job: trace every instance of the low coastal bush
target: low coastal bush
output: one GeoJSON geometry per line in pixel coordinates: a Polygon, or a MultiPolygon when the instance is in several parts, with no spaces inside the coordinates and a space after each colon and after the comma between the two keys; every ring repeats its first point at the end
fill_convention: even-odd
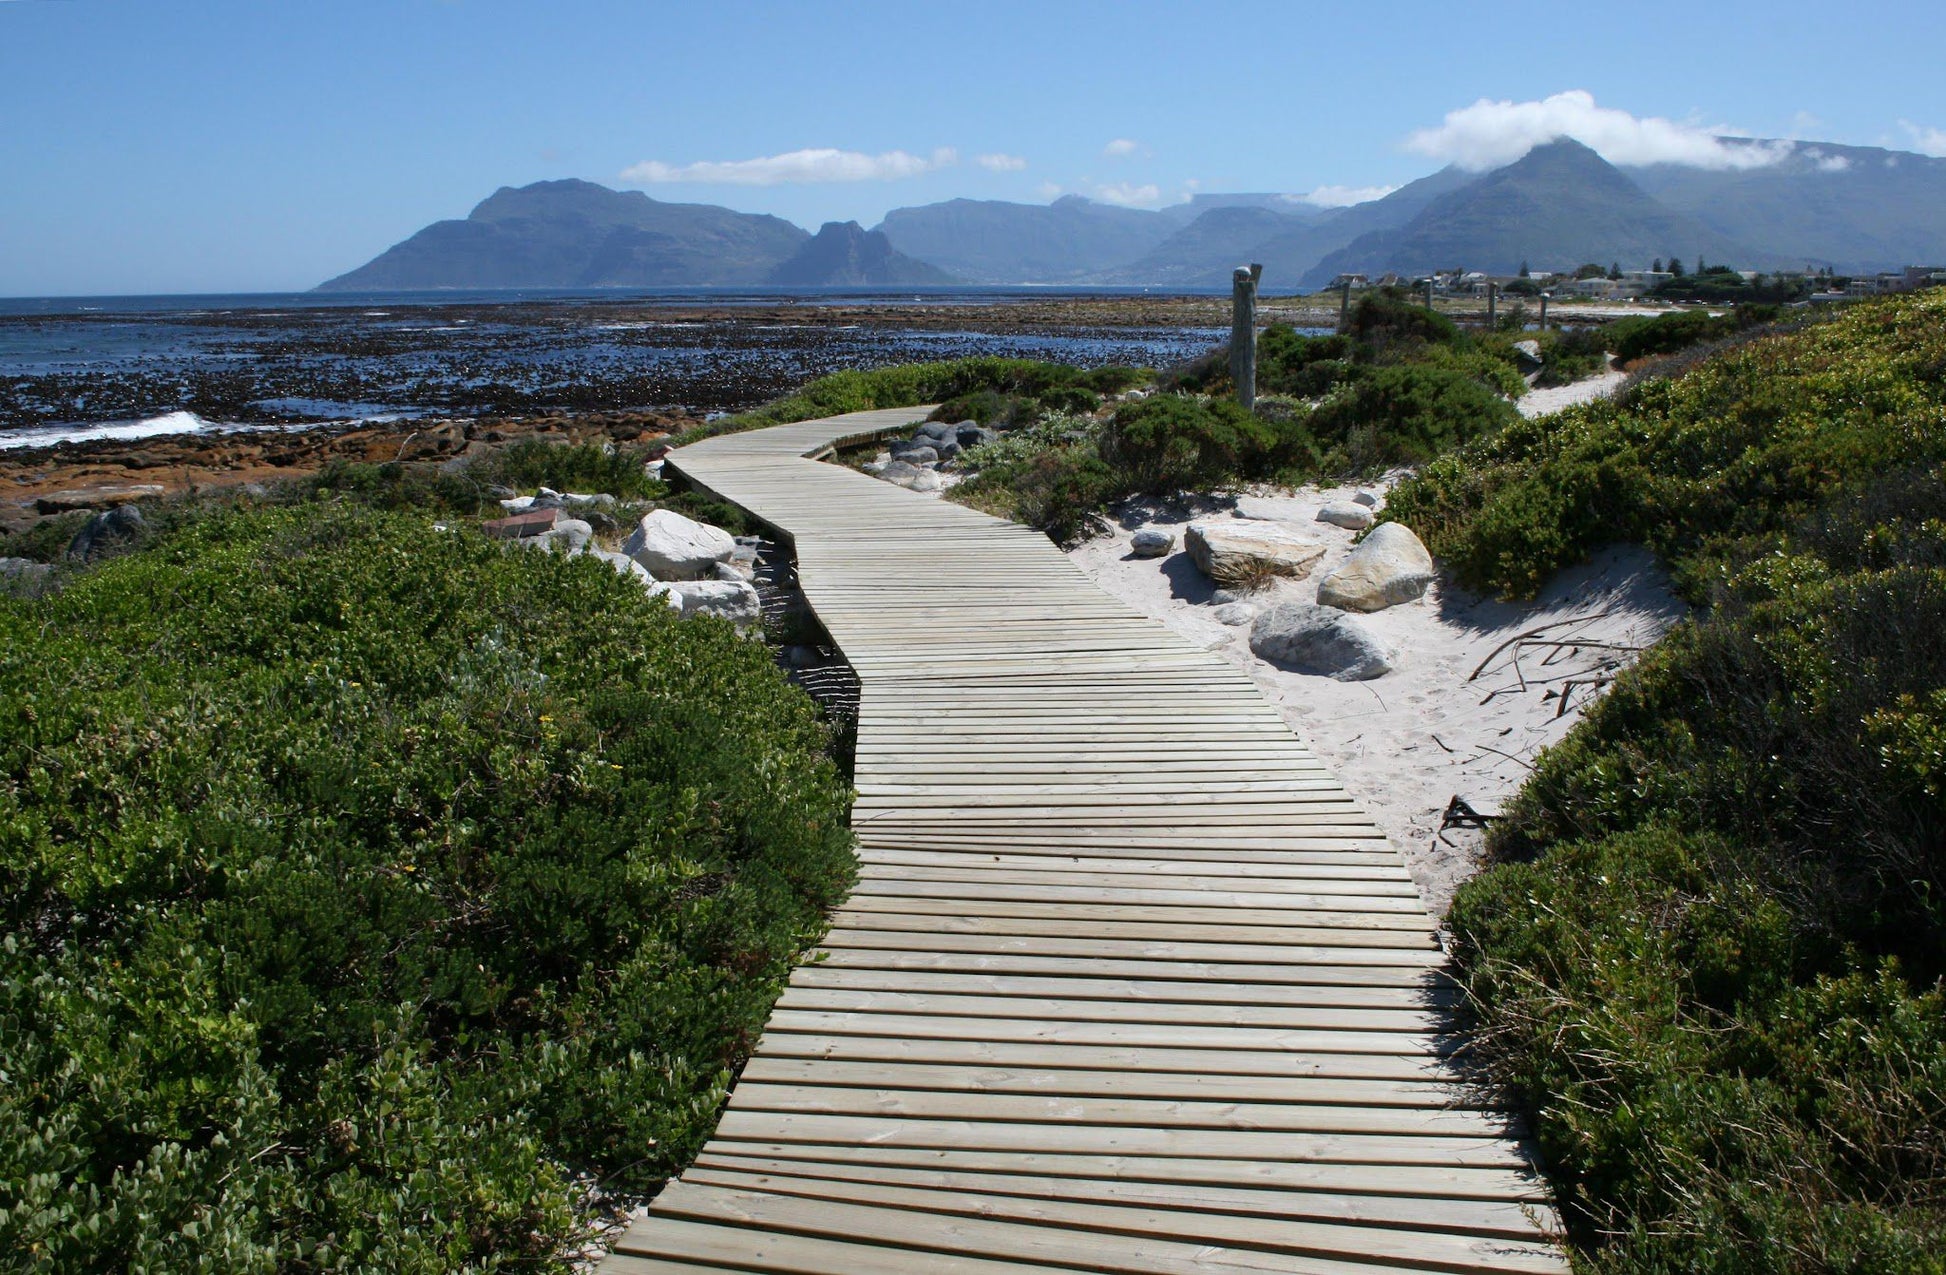
{"type": "Polygon", "coordinates": [[[1946,775],[1946,294],[1862,305],[1828,324],[1754,340],[1615,401],[1512,427],[1435,463],[1387,502],[1471,582],[1519,595],[1609,540],[1644,541],[1666,554],[1703,613],[1651,650],[1538,766],[1488,841],[1495,866],[1461,890],[1450,918],[1458,962],[1479,1022],[1478,1064],[1525,1100],[1579,1252],[1593,1271],[1938,1272],[1946,1245],[1946,775]]]}
{"type": "Polygon", "coordinates": [[[1308,416],[1307,427],[1325,453],[1325,467],[1351,476],[1398,464],[1420,464],[1459,445],[1502,429],[1520,417],[1512,405],[1474,377],[1435,366],[1392,365],[1376,367],[1328,397],[1308,416]]]}
{"type": "Polygon", "coordinates": [[[847,796],[808,700],[788,688],[764,650],[714,620],[681,620],[601,562],[520,551],[349,502],[210,514],[33,602],[0,600],[0,1270],[408,1271],[567,1269],[599,1194],[649,1192],[699,1146],[788,969],[850,877],[847,796]]]}
{"type": "Polygon", "coordinates": [[[1111,366],[1089,370],[1052,362],[986,356],[873,369],[841,371],[815,380],[794,393],[746,413],[727,417],[666,441],[675,447],[716,435],[860,411],[948,402],[991,391],[997,404],[1008,398],[1037,400],[1050,394],[1056,399],[1042,410],[1075,410],[1075,391],[1095,395],[1114,393],[1150,378],[1151,372],[1111,366]]]}

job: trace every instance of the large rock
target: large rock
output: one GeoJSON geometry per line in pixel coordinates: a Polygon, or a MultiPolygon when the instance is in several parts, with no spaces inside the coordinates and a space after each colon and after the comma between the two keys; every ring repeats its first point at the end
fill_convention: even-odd
{"type": "Polygon", "coordinates": [[[713,615],[729,620],[743,627],[755,626],[761,623],[761,604],[757,591],[749,583],[714,580],[684,580],[672,582],[669,586],[681,601],[682,614],[686,617],[701,614],[713,615]]]}
{"type": "Polygon", "coordinates": [[[93,515],[69,544],[66,553],[71,560],[86,561],[98,556],[107,546],[134,539],[142,533],[146,524],[140,509],[132,504],[124,504],[93,515]]]}
{"type": "Polygon", "coordinates": [[[1155,527],[1136,531],[1131,538],[1131,551],[1134,556],[1140,558],[1153,558],[1166,556],[1173,551],[1176,541],[1175,533],[1155,527]]]}
{"type": "Polygon", "coordinates": [[[941,459],[939,450],[930,443],[914,442],[894,442],[889,449],[892,458],[912,465],[919,466],[935,463],[941,459]]]}
{"type": "Polygon", "coordinates": [[[931,472],[901,460],[894,459],[882,467],[876,476],[885,481],[901,487],[911,488],[920,476],[931,472]]]}
{"type": "Polygon", "coordinates": [[[1392,671],[1394,657],[1381,640],[1354,618],[1334,608],[1286,602],[1266,609],[1253,620],[1249,638],[1250,650],[1261,659],[1302,672],[1332,677],[1340,681],[1371,680],[1392,671]]]}
{"type": "Polygon", "coordinates": [[[1189,524],[1184,536],[1184,546],[1196,566],[1216,580],[1231,580],[1264,569],[1295,579],[1308,575],[1327,547],[1277,522],[1215,522],[1189,524]]]}
{"type": "Polygon", "coordinates": [[[38,597],[45,590],[53,569],[48,565],[28,559],[13,557],[0,557],[0,593],[29,598],[38,597]]]}
{"type": "Polygon", "coordinates": [[[1437,573],[1431,556],[1417,536],[1401,523],[1385,523],[1372,530],[1350,555],[1318,584],[1318,603],[1351,611],[1372,612],[1421,598],[1437,573]]]}
{"type": "Polygon", "coordinates": [[[1322,507],[1316,515],[1316,521],[1352,530],[1362,530],[1372,525],[1375,517],[1370,509],[1361,504],[1353,502],[1331,502],[1322,507]]]}
{"type": "Polygon", "coordinates": [[[623,552],[643,566],[660,581],[697,580],[713,575],[715,564],[730,560],[736,547],[733,537],[721,529],[694,521],[670,510],[655,510],[644,516],[640,524],[623,545],[623,552]]]}
{"type": "Polygon", "coordinates": [[[34,502],[35,510],[44,515],[81,510],[97,510],[162,496],[165,490],[160,484],[135,484],[127,485],[101,486],[52,492],[37,497],[34,502]]]}
{"type": "Polygon", "coordinates": [[[1237,498],[1234,511],[1239,518],[1262,521],[1300,523],[1312,520],[1312,505],[1293,498],[1244,495],[1237,498]]]}

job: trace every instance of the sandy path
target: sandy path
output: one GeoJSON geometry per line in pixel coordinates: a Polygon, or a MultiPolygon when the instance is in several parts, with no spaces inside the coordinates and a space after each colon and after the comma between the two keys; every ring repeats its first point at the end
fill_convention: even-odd
{"type": "Polygon", "coordinates": [[[1611,394],[1626,380],[1627,374],[1616,369],[1566,385],[1549,388],[1531,388],[1526,395],[1516,401],[1517,408],[1524,417],[1536,418],[1611,394]]]}
{"type": "MultiPolygon", "coordinates": [[[[1454,795],[1490,814],[1519,786],[1535,753],[1565,734],[1592,693],[1584,686],[1571,687],[1564,713],[1559,698],[1565,683],[1601,675],[1604,665],[1633,658],[1627,651],[1525,647],[1503,653],[1474,675],[1495,648],[1529,629],[1554,624],[1549,635],[1635,647],[1647,646],[1684,613],[1664,574],[1645,550],[1618,546],[1558,578],[1534,604],[1497,603],[1441,581],[1424,599],[1361,618],[1402,653],[1395,671],[1372,682],[1348,683],[1277,669],[1251,655],[1247,627],[1227,627],[1212,617],[1212,585],[1180,550],[1163,559],[1137,559],[1129,553],[1129,533],[1146,525],[1180,531],[1189,517],[1130,507],[1114,535],[1081,545],[1070,556],[1105,590],[1246,671],[1401,849],[1431,909],[1443,915],[1458,884],[1476,871],[1480,833],[1440,830],[1441,815],[1454,795]]],[[[1283,583],[1252,602],[1315,601],[1316,583],[1349,552],[1355,533],[1312,521],[1319,505],[1351,495],[1351,488],[1292,492],[1296,528],[1330,547],[1310,578],[1283,583]]]]}

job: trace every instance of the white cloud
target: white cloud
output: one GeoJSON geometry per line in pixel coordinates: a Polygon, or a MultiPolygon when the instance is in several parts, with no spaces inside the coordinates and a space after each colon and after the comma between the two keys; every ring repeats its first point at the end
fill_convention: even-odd
{"type": "Polygon", "coordinates": [[[898,149],[876,155],[830,148],[813,148],[746,160],[698,162],[675,166],[661,161],[646,161],[627,168],[620,174],[621,181],[642,184],[679,183],[706,183],[767,186],[783,184],[885,181],[914,177],[958,163],[958,153],[952,148],[938,148],[925,158],[898,149]]]}
{"type": "Polygon", "coordinates": [[[1829,154],[1817,147],[1804,147],[1802,152],[1807,159],[1811,160],[1819,171],[1829,173],[1837,173],[1847,171],[1851,166],[1850,158],[1842,155],[1829,154]]]}
{"type": "Polygon", "coordinates": [[[1096,186],[1095,191],[1096,198],[1106,203],[1127,207],[1153,207],[1161,202],[1161,189],[1155,184],[1136,185],[1129,183],[1115,183],[1096,186]]]}
{"type": "Polygon", "coordinates": [[[1139,142],[1126,138],[1116,138],[1107,143],[1103,148],[1102,155],[1109,157],[1122,158],[1136,155],[1144,150],[1139,142]]]}
{"type": "Polygon", "coordinates": [[[1001,153],[991,153],[976,156],[975,163],[989,171],[998,172],[1018,171],[1027,168],[1027,161],[1022,157],[1001,153]]]}
{"type": "Polygon", "coordinates": [[[1580,141],[1614,163],[1629,165],[1668,163],[1711,169],[1744,169],[1770,166],[1790,154],[1791,144],[1754,145],[1726,139],[1727,128],[1682,123],[1659,117],[1638,117],[1620,109],[1598,107],[1591,93],[1574,89],[1541,100],[1523,102],[1483,100],[1447,114],[1440,127],[1418,130],[1406,139],[1407,149],[1477,171],[1501,166],[1519,159],[1535,146],[1565,136],[1580,141]]]}
{"type": "Polygon", "coordinates": [[[1345,207],[1380,199],[1398,189],[1397,185],[1384,185],[1357,187],[1341,185],[1324,185],[1304,194],[1282,196],[1285,201],[1296,203],[1304,203],[1319,207],[1334,208],[1345,207]]]}
{"type": "Polygon", "coordinates": [[[1924,126],[1902,119],[1899,125],[1911,136],[1913,149],[1932,157],[1946,157],[1946,129],[1924,126]]]}
{"type": "Polygon", "coordinates": [[[1043,183],[1039,188],[1040,196],[1051,201],[1059,197],[1064,193],[1064,189],[1060,184],[1049,181],[1043,183]]]}

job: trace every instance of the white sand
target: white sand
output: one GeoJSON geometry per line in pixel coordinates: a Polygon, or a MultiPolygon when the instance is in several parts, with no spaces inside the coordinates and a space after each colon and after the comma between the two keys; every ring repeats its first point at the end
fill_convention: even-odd
{"type": "Polygon", "coordinates": [[[1547,388],[1530,388],[1527,394],[1516,401],[1516,407],[1524,417],[1533,418],[1546,415],[1569,407],[1614,393],[1627,378],[1627,372],[1611,370],[1562,386],[1547,388]]]}
{"type": "MultiPolygon", "coordinates": [[[[1558,696],[1566,681],[1600,675],[1604,665],[1633,658],[1620,651],[1527,647],[1500,655],[1475,679],[1468,679],[1495,648],[1526,630],[1553,623],[1547,636],[1645,647],[1685,612],[1650,553],[1614,547],[1586,566],[1564,572],[1534,604],[1500,604],[1441,581],[1423,599],[1360,618],[1402,652],[1394,672],[1370,682],[1346,683],[1271,667],[1249,653],[1248,627],[1228,628],[1210,617],[1213,586],[1179,549],[1164,559],[1136,559],[1129,554],[1129,533],[1147,525],[1178,531],[1192,519],[1182,512],[1129,507],[1114,535],[1082,544],[1071,556],[1103,589],[1245,670],[1400,848],[1432,911],[1443,916],[1458,885],[1476,870],[1480,833],[1439,830],[1441,815],[1456,794],[1484,813],[1494,813],[1521,782],[1534,755],[1572,726],[1591,691],[1576,688],[1562,714],[1558,696]],[[1574,626],[1560,623],[1604,612],[1606,616],[1574,626]]],[[[1306,489],[1288,494],[1307,515],[1294,525],[1330,547],[1314,572],[1304,580],[1284,582],[1252,602],[1315,601],[1316,583],[1349,552],[1355,533],[1310,520],[1319,505],[1351,496],[1354,489],[1306,489]]]]}

